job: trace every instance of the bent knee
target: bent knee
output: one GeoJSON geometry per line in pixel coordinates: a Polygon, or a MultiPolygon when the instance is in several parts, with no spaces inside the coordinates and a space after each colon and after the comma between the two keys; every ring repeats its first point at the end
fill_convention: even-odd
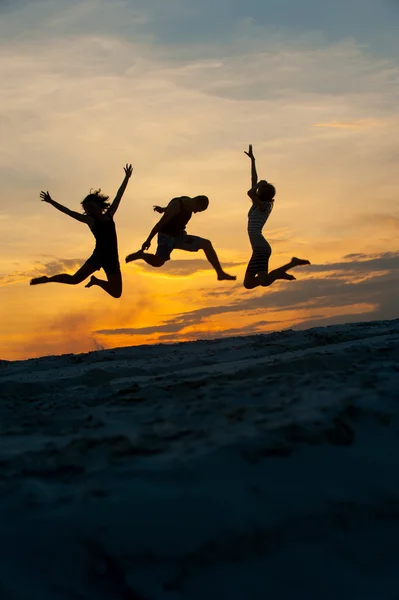
{"type": "Polygon", "coordinates": [[[202,239],[200,244],[200,248],[204,250],[212,249],[212,244],[210,240],[206,239],[202,239]]]}
{"type": "Polygon", "coordinates": [[[148,257],[148,260],[146,260],[147,264],[148,264],[153,267],[157,268],[163,266],[169,259],[170,261],[170,257],[160,256],[156,254],[148,257]]]}
{"type": "Polygon", "coordinates": [[[110,295],[115,298],[120,298],[122,295],[122,288],[123,287],[119,286],[114,288],[110,291],[110,295]]]}
{"type": "Polygon", "coordinates": [[[243,285],[245,289],[254,289],[258,284],[257,279],[255,276],[249,275],[247,274],[245,278],[244,277],[243,285]]]}

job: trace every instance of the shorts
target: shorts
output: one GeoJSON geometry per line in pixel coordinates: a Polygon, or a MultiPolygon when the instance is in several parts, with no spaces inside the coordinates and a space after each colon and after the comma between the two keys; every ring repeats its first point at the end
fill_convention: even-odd
{"type": "Polygon", "coordinates": [[[158,234],[158,244],[156,252],[156,256],[157,256],[166,262],[170,259],[171,254],[174,249],[178,249],[196,253],[200,248],[204,240],[203,238],[188,234],[184,232],[180,236],[176,237],[161,233],[158,234]]]}
{"type": "Polygon", "coordinates": [[[118,255],[113,253],[109,255],[104,254],[96,248],[90,258],[85,262],[97,270],[99,270],[102,268],[107,275],[111,275],[120,274],[121,270],[118,255]]]}
{"type": "Polygon", "coordinates": [[[255,274],[264,272],[268,272],[269,268],[269,261],[272,251],[272,250],[268,242],[265,239],[262,245],[263,246],[253,247],[253,252],[250,260],[247,267],[247,271],[249,271],[255,274]]]}

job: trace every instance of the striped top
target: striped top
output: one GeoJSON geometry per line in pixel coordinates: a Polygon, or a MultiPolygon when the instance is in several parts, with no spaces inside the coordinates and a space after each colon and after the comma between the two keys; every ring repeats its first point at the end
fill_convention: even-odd
{"type": "Polygon", "coordinates": [[[266,210],[262,211],[257,205],[253,203],[248,213],[248,233],[251,243],[253,247],[260,246],[264,245],[265,240],[262,234],[262,230],[273,208],[274,202],[272,201],[270,202],[266,202],[266,210]]]}

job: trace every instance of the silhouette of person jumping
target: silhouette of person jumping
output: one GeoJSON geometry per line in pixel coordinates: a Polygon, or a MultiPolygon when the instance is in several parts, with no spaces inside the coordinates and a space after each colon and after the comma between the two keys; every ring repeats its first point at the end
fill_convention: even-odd
{"type": "Polygon", "coordinates": [[[251,188],[247,193],[252,201],[252,205],[248,213],[248,232],[249,238],[252,248],[252,255],[247,267],[244,279],[244,287],[247,289],[252,289],[258,286],[268,286],[278,279],[291,280],[295,280],[294,276],[287,273],[288,270],[301,265],[310,265],[309,261],[293,257],[289,263],[281,267],[269,272],[269,261],[272,251],[271,246],[262,234],[262,230],[274,206],[274,198],[276,191],[273,185],[265,180],[258,181],[254,153],[253,155],[252,145],[249,145],[249,150],[244,153],[251,159],[251,188]]]}
{"type": "Polygon", "coordinates": [[[236,277],[228,274],[223,270],[216,253],[210,241],[201,237],[187,234],[186,227],[191,218],[192,214],[206,210],[209,204],[209,200],[207,196],[200,195],[192,198],[186,196],[173,198],[166,207],[154,206],[154,211],[163,215],[151,232],[140,250],[127,256],[125,261],[128,263],[141,258],[148,264],[154,267],[161,267],[169,260],[174,249],[178,249],[193,252],[203,250],[207,259],[216,271],[218,280],[236,280],[236,277]],[[158,234],[156,254],[151,254],[146,252],[150,247],[152,239],[158,234]]]}
{"type": "Polygon", "coordinates": [[[112,203],[108,202],[109,197],[101,194],[99,190],[90,193],[81,203],[84,210],[84,214],[73,211],[53,200],[48,192],[41,191],[40,196],[43,202],[47,202],[62,212],[75,219],[88,225],[94,235],[96,242],[93,254],[75,274],[61,274],[48,277],[44,276],[32,279],[30,284],[34,285],[52,282],[73,285],[79,284],[90,276],[90,280],[85,287],[99,286],[111,296],[117,298],[121,297],[122,291],[122,280],[118,252],[118,245],[115,225],[113,217],[119,205],[133,171],[132,165],[128,164],[124,167],[125,177],[112,203]],[[108,280],[99,279],[92,274],[103,267],[108,280]]]}

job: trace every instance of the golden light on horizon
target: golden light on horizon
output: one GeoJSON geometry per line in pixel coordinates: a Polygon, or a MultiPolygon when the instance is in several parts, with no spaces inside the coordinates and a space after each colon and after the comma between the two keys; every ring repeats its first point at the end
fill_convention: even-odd
{"type": "Polygon", "coordinates": [[[67,7],[58,0],[49,0],[45,7],[26,4],[2,12],[0,26],[1,123],[3,144],[0,153],[0,167],[4,198],[0,211],[1,256],[0,261],[0,358],[12,360],[51,353],[92,351],[95,347],[192,339],[196,335],[223,336],[227,331],[257,332],[320,320],[355,314],[392,318],[395,314],[392,296],[396,287],[399,217],[396,155],[398,115],[395,79],[399,66],[396,52],[383,57],[356,38],[337,34],[329,42],[309,29],[292,30],[289,36],[284,28],[237,17],[231,34],[219,34],[206,42],[199,37],[161,37],[149,6],[139,10],[126,2],[113,6],[106,0],[91,3],[84,0],[67,7]],[[40,202],[39,191],[47,188],[56,200],[77,211],[88,190],[99,187],[112,197],[121,182],[125,162],[133,162],[134,173],[115,219],[124,281],[124,295],[117,302],[98,290],[48,284],[37,290],[29,287],[29,278],[59,269],[72,273],[90,256],[95,242],[88,228],[40,202]],[[157,220],[152,204],[166,204],[172,196],[203,194],[210,196],[210,208],[190,221],[189,232],[211,239],[225,269],[237,275],[237,283],[220,285],[201,253],[189,255],[177,251],[161,271],[139,265],[124,265],[125,255],[138,249],[157,220]],[[277,185],[276,204],[264,231],[273,246],[270,268],[276,268],[295,255],[310,259],[314,268],[298,272],[298,281],[248,293],[241,285],[249,256],[247,221],[250,166],[244,151],[252,142],[259,174],[277,185]],[[149,328],[150,334],[101,335],[97,331],[149,328]],[[302,307],[309,300],[313,308],[302,307]]]}

